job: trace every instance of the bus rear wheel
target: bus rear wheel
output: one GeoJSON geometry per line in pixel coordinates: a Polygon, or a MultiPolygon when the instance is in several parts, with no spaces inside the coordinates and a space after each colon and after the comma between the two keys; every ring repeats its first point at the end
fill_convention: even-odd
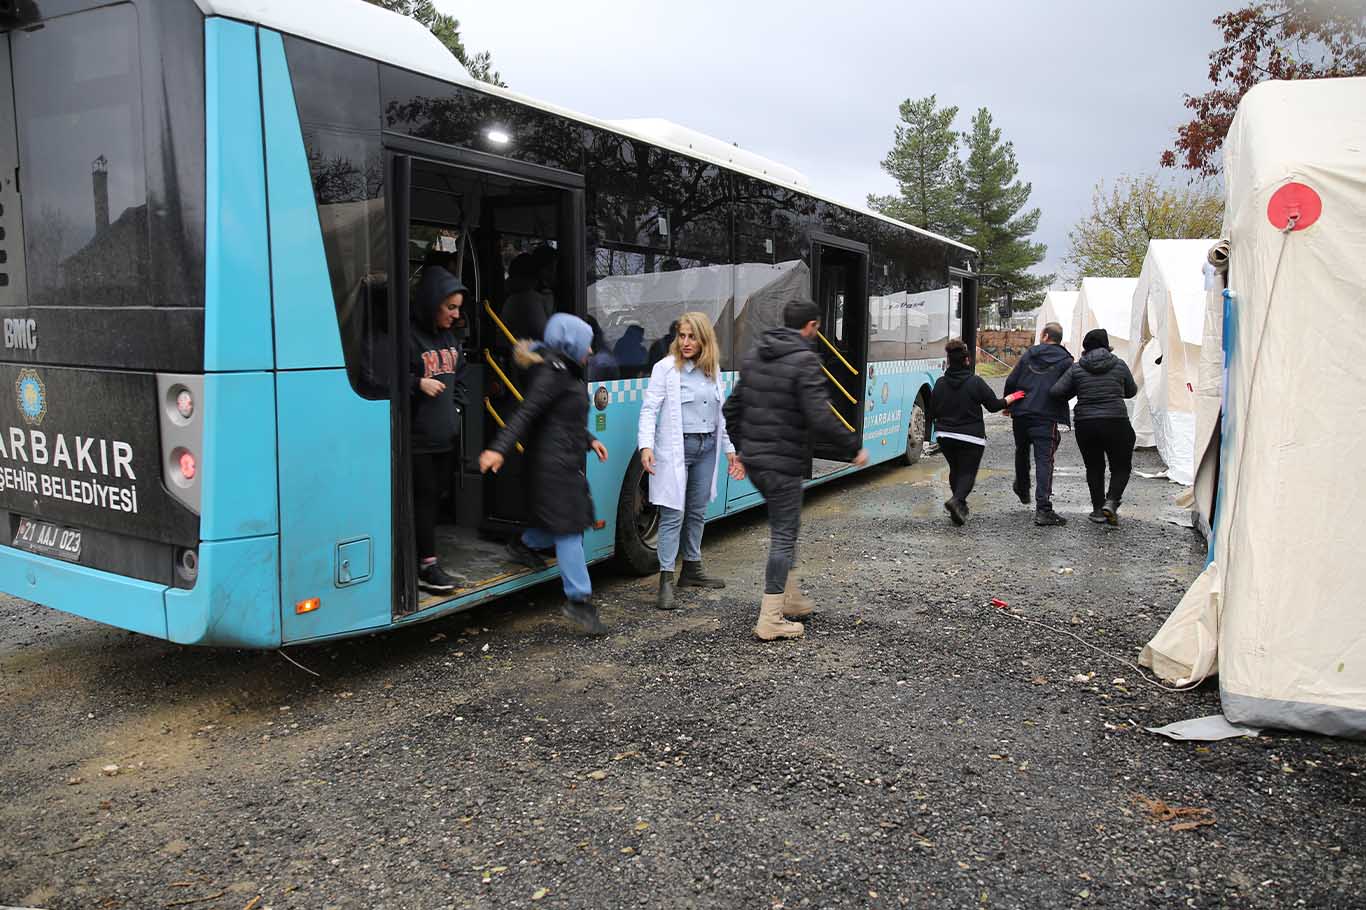
{"type": "Polygon", "coordinates": [[[659,571],[657,551],[659,526],[659,509],[649,501],[648,485],[649,475],[643,470],[638,453],[630,463],[623,483],[617,512],[615,558],[620,568],[627,573],[643,576],[659,571]]]}
{"type": "Polygon", "coordinates": [[[911,412],[905,451],[902,460],[905,465],[914,465],[919,461],[923,453],[925,440],[928,434],[928,423],[924,395],[917,396],[911,412]]]}

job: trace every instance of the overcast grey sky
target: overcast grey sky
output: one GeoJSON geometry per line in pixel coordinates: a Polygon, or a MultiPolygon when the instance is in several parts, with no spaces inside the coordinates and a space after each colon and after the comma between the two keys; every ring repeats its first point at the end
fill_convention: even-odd
{"type": "Polygon", "coordinates": [[[1022,179],[1033,183],[1031,202],[1044,212],[1036,238],[1049,246],[1043,271],[1056,271],[1066,250],[1068,229],[1089,210],[1092,187],[1100,178],[1157,171],[1158,157],[1184,118],[1183,93],[1199,93],[1207,87],[1207,56],[1220,40],[1211,18],[1242,3],[1238,0],[1054,0],[963,0],[953,3],[851,1],[822,4],[768,0],[695,0],[689,3],[635,3],[586,0],[497,4],[464,0],[436,0],[439,7],[461,19],[463,40],[471,50],[489,50],[505,82],[513,89],[599,118],[662,117],[718,137],[800,169],[823,194],[861,204],[868,192],[891,193],[896,186],[878,165],[890,146],[901,100],[936,93],[941,103],[960,106],[959,129],[966,129],[973,111],[985,105],[1016,151],[1022,179]]]}

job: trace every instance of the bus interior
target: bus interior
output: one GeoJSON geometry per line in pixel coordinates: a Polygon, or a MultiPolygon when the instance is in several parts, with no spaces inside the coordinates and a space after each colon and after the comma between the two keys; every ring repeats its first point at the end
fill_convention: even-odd
{"type": "MultiPolygon", "coordinates": [[[[821,337],[817,342],[817,353],[821,360],[831,404],[839,421],[851,431],[861,435],[864,414],[862,393],[866,382],[868,325],[867,286],[868,251],[866,245],[817,234],[813,239],[813,283],[815,302],[821,313],[821,337]]],[[[817,478],[848,467],[847,454],[827,444],[816,443],[810,476],[817,478]]]]}
{"type": "MultiPolygon", "coordinates": [[[[407,383],[396,384],[396,413],[402,413],[400,453],[395,469],[399,483],[397,539],[407,541],[404,576],[410,596],[397,598],[399,613],[414,612],[533,571],[509,558],[505,543],[528,524],[523,457],[514,449],[498,474],[480,475],[477,458],[525,393],[526,375],[513,361],[514,340],[527,334],[509,310],[530,306],[550,312],[577,310],[575,268],[566,251],[579,248],[574,193],[564,188],[494,173],[413,158],[396,160],[407,163],[408,201],[395,248],[403,250],[408,292],[395,313],[406,348],[410,307],[426,269],[437,265],[459,275],[468,292],[454,330],[465,357],[463,427],[450,460],[448,493],[439,506],[436,536],[438,561],[460,583],[453,593],[433,593],[417,590],[413,537],[407,383]]],[[[407,370],[407,351],[399,360],[407,370]]]]}

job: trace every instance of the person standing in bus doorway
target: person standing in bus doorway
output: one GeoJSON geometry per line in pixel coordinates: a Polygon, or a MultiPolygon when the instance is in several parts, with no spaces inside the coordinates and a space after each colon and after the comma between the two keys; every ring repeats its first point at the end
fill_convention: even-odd
{"type": "Polygon", "coordinates": [[[724,588],[726,583],[703,572],[700,550],[707,506],[717,496],[716,469],[719,452],[727,454],[730,475],[739,481],[745,476],[727,432],[721,405],[725,399],[720,380],[718,344],[711,322],[703,312],[686,312],[675,322],[676,334],[667,355],[653,366],[638,424],[638,444],[642,466],[649,475],[649,498],[660,510],[658,549],[660,575],[656,606],[660,610],[674,610],[675,565],[682,542],[682,567],[675,580],[678,587],[724,588]]]}
{"type": "Polygon", "coordinates": [[[547,320],[543,342],[520,341],[515,350],[516,361],[528,372],[529,384],[525,399],[479,458],[480,472],[500,471],[508,454],[520,440],[525,450],[532,526],[508,545],[513,559],[537,570],[547,566],[536,550],[555,549],[566,599],[560,612],[590,635],[606,633],[592,600],[592,588],[583,545],[583,532],[594,524],[594,510],[585,468],[585,453],[592,450],[603,463],[608,459],[608,449],[587,431],[589,399],[583,372],[591,352],[592,329],[582,319],[559,312],[547,320]]]}
{"type": "Polygon", "coordinates": [[[1025,392],[1024,398],[1011,405],[1015,446],[1015,480],[1012,488],[1023,505],[1029,505],[1031,449],[1034,457],[1036,479],[1034,524],[1038,526],[1063,526],[1067,521],[1053,510],[1051,499],[1055,457],[1060,440],[1058,425],[1071,426],[1067,403],[1051,396],[1052,387],[1073,364],[1073,357],[1062,345],[1063,331],[1060,324],[1053,322],[1045,325],[1041,333],[1041,343],[1028,348],[1006,379],[1005,393],[1025,392]]]}
{"type": "Polygon", "coordinates": [[[969,514],[967,499],[974,486],[986,445],[985,425],[982,408],[997,413],[1025,395],[1017,391],[1009,398],[997,397],[985,380],[975,374],[969,362],[969,349],[963,341],[954,338],[945,347],[948,369],[937,381],[932,392],[930,407],[940,447],[948,463],[951,497],[944,505],[954,524],[962,527],[969,514]]]}
{"type": "Polygon", "coordinates": [[[439,506],[456,468],[452,457],[461,431],[465,396],[464,377],[466,362],[452,328],[460,316],[466,290],[455,276],[440,266],[429,266],[423,272],[410,322],[409,373],[413,503],[416,542],[419,560],[418,587],[436,594],[449,593],[469,583],[461,576],[448,573],[438,564],[435,531],[439,506]]]}
{"type": "Polygon", "coordinates": [[[1065,401],[1075,396],[1077,400],[1074,416],[1076,442],[1085,463],[1087,481],[1093,508],[1089,517],[1092,522],[1118,525],[1118,509],[1131,474],[1132,458],[1136,436],[1130,421],[1125,400],[1138,394],[1137,385],[1127,365],[1110,351],[1108,333],[1104,328],[1088,331],[1083,340],[1083,356],[1052,386],[1051,395],[1065,401]],[[1105,475],[1107,458],[1110,466],[1110,486],[1106,490],[1105,475]]]}
{"type": "Polygon", "coordinates": [[[804,636],[804,624],[792,620],[811,614],[814,603],[802,594],[793,571],[800,525],[803,482],[810,474],[812,444],[819,438],[843,449],[856,467],[868,463],[868,453],[859,447],[858,440],[835,416],[813,344],[819,330],[819,308],[807,298],[789,301],[783,308],[783,326],[766,330],[743,361],[738,382],[723,408],[728,434],[739,451],[741,463],[767,503],[770,537],[764,592],[754,634],[764,641],[804,636]]]}

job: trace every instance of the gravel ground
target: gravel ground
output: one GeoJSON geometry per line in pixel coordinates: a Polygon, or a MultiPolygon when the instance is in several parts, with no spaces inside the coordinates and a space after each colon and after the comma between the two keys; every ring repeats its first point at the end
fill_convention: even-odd
{"type": "MultiPolygon", "coordinates": [[[[1170,742],[1140,729],[1218,711],[1214,687],[1174,695],[1143,684],[1134,670],[1060,633],[1017,621],[988,605],[1001,597],[1016,616],[1044,622],[1131,661],[1201,568],[1204,547],[1192,532],[1169,522],[1174,485],[1136,477],[1117,531],[1086,522],[1080,458],[1065,436],[1055,502],[1073,521],[1064,529],[1036,529],[1009,490],[1009,422],[992,418],[989,450],[968,527],[953,529],[942,510],[946,469],[936,456],[913,468],[881,468],[809,496],[802,545],[807,578],[822,607],[803,642],[761,644],[751,638],[767,542],[760,512],[710,529],[705,548],[710,569],[731,580],[725,592],[690,593],[675,615],[651,610],[651,581],[594,573],[611,636],[588,641],[565,628],[552,589],[402,632],[290,651],[316,678],[274,654],[180,648],[6,600],[0,614],[0,904],[61,908],[757,907],[1362,906],[1365,745],[1282,733],[1205,745],[1170,742]],[[1206,811],[1166,818],[1156,802],[1206,811]]],[[[1155,456],[1140,452],[1137,467],[1155,471],[1155,456]]]]}

